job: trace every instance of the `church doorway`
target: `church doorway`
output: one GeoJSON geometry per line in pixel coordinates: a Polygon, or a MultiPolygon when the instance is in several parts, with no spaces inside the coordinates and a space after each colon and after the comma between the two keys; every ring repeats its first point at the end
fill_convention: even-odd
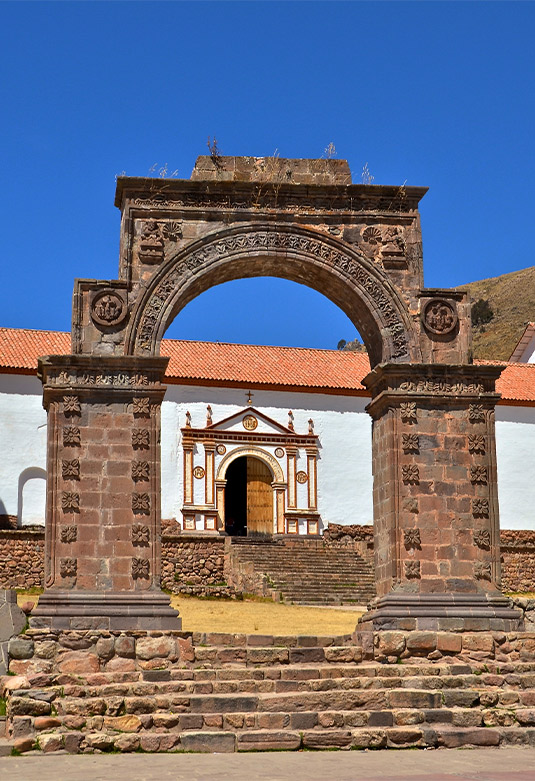
{"type": "Polygon", "coordinates": [[[273,491],[272,487],[273,477],[269,468],[261,459],[250,456],[241,456],[233,461],[228,467],[226,473],[225,504],[225,531],[232,536],[238,536],[261,537],[273,534],[273,491]]]}

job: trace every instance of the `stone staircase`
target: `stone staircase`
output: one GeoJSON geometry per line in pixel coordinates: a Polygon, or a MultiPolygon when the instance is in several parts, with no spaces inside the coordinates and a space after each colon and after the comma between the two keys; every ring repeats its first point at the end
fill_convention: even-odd
{"type": "Polygon", "coordinates": [[[311,605],[365,605],[375,597],[375,582],[372,562],[364,558],[351,546],[330,546],[320,542],[307,540],[292,542],[282,541],[270,542],[249,540],[245,538],[233,538],[231,542],[232,570],[239,571],[248,565],[253,569],[258,581],[264,581],[264,589],[276,598],[288,603],[311,605]]]}
{"type": "MultiPolygon", "coordinates": [[[[1,679],[7,698],[8,749],[90,753],[96,751],[203,751],[216,752],[317,749],[423,748],[517,744],[535,745],[535,635],[515,646],[515,639],[471,636],[472,659],[443,656],[436,650],[429,652],[429,633],[408,633],[405,646],[425,655],[389,664],[372,659],[362,660],[362,649],[347,636],[297,637],[187,633],[121,633],[73,632],[51,635],[31,631],[25,642],[33,644],[32,657],[12,660],[12,675],[1,679]],[[499,662],[491,656],[501,652],[479,650],[489,641],[510,645],[513,661],[499,662]],[[428,659],[429,653],[443,658],[428,659]]],[[[391,632],[386,645],[399,647],[399,639],[391,632]]]]}

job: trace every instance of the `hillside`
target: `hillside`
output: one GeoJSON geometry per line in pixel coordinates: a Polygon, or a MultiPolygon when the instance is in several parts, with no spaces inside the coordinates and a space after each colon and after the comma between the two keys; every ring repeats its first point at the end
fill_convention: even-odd
{"type": "Polygon", "coordinates": [[[535,267],[531,267],[493,278],[482,280],[459,286],[458,290],[468,290],[474,302],[487,298],[494,314],[491,321],[485,325],[474,327],[473,339],[474,357],[481,359],[507,360],[523,332],[525,324],[530,321],[535,321],[535,267]]]}

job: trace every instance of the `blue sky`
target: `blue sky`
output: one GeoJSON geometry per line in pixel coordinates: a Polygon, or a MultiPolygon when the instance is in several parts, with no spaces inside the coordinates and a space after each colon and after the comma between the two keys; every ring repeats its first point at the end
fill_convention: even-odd
{"type": "MultiPolygon", "coordinates": [[[[330,2],[0,2],[3,211],[1,282],[3,290],[0,326],[70,330],[72,285],[74,277],[111,279],[117,277],[119,214],[113,203],[116,174],[147,175],[155,163],[188,179],[197,155],[206,153],[206,137],[216,135],[223,154],[268,155],[277,150],[280,157],[320,157],[332,141],[339,157],[348,159],[356,182],[366,162],[377,184],[425,185],[431,188],[421,204],[426,286],[449,287],[533,265],[534,97],[535,4],[527,2],[330,2]]],[[[334,347],[340,338],[351,339],[356,332],[343,313],[315,292],[280,280],[248,280],[215,287],[184,308],[167,333],[178,338],[334,347]]]]}

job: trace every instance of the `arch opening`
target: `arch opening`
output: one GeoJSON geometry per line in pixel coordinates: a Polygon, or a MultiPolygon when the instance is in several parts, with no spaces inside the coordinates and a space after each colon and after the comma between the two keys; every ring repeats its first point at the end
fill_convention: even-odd
{"type": "Polygon", "coordinates": [[[158,354],[161,338],[178,313],[192,300],[211,287],[233,280],[263,276],[280,277],[313,288],[327,297],[345,313],[360,333],[368,352],[372,366],[386,360],[396,361],[421,358],[406,305],[399,292],[379,266],[366,258],[353,248],[311,229],[281,224],[250,224],[210,234],[172,257],[155,276],[133,313],[126,345],[127,354],[158,354]]]}
{"type": "Polygon", "coordinates": [[[225,504],[225,532],[231,536],[246,536],[256,538],[267,537],[273,535],[274,519],[274,501],[272,484],[273,478],[272,472],[264,460],[255,456],[239,456],[230,463],[226,471],[225,504]]]}

